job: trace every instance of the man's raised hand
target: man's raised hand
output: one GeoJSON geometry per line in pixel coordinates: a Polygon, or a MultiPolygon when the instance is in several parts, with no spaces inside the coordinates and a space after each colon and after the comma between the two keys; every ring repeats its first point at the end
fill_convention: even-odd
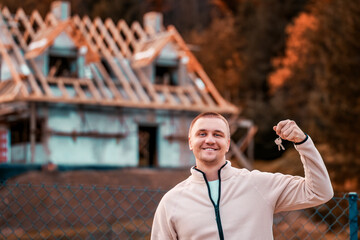
{"type": "Polygon", "coordinates": [[[291,141],[292,142],[297,143],[301,142],[306,139],[306,135],[305,134],[298,126],[293,120],[282,120],[284,121],[280,121],[277,125],[273,127],[273,129],[279,137],[280,137],[285,140],[291,141]]]}

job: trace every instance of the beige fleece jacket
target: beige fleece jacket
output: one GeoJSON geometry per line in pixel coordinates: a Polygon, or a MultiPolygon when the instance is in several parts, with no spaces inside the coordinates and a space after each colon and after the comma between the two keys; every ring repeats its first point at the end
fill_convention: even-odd
{"type": "MultiPolygon", "coordinates": [[[[221,187],[219,209],[224,239],[260,240],[273,239],[272,227],[273,223],[273,214],[282,211],[288,211],[311,207],[325,203],[333,197],[333,191],[327,171],[322,158],[310,138],[305,143],[295,146],[300,155],[304,167],[305,177],[285,175],[278,173],[270,173],[233,168],[229,161],[220,171],[220,183],[221,187]]],[[[219,233],[215,216],[214,206],[210,199],[206,182],[202,173],[192,168],[190,177],[182,182],[166,193],[160,202],[155,214],[152,230],[151,239],[162,240],[178,239],[190,240],[194,239],[203,240],[219,239],[219,233]]]]}

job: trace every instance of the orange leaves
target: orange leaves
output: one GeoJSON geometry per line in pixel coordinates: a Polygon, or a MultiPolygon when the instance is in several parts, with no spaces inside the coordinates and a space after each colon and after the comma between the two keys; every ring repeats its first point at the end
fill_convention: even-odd
{"type": "Polygon", "coordinates": [[[294,23],[290,25],[286,28],[286,32],[288,36],[286,44],[285,56],[281,57],[275,58],[272,63],[276,70],[271,74],[270,74],[268,79],[271,90],[272,93],[277,89],[284,84],[284,82],[291,78],[294,68],[300,68],[304,65],[307,60],[309,48],[310,48],[309,39],[307,34],[312,31],[313,32],[317,30],[318,22],[315,16],[307,13],[301,13],[294,21],[294,23]]]}

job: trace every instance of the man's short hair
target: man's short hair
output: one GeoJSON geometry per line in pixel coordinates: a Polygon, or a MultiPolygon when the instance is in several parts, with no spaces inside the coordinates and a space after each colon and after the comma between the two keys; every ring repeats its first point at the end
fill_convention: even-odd
{"type": "Polygon", "coordinates": [[[188,136],[190,137],[191,131],[193,126],[198,119],[203,118],[218,118],[224,121],[225,122],[228,129],[228,135],[230,139],[230,129],[229,124],[226,118],[220,114],[216,112],[203,112],[195,117],[192,121],[189,128],[188,136]]]}

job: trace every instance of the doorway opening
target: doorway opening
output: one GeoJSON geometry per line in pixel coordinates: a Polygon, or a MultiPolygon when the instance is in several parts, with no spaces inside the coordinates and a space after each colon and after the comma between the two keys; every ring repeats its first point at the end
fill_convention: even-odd
{"type": "Polygon", "coordinates": [[[156,167],[157,165],[157,127],[155,126],[139,126],[138,131],[139,147],[138,152],[139,150],[139,167],[156,167]]]}

